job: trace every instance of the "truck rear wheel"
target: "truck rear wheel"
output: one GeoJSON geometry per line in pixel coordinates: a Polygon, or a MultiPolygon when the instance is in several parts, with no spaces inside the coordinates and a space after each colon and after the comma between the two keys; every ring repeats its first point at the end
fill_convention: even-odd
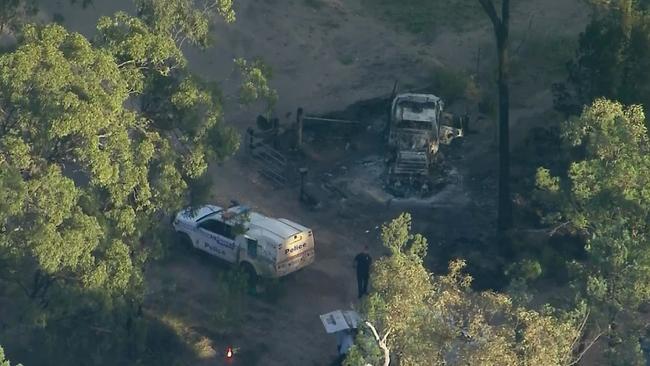
{"type": "Polygon", "coordinates": [[[246,274],[248,283],[250,288],[254,289],[256,287],[258,278],[257,274],[254,268],[250,263],[246,262],[242,262],[240,265],[240,269],[246,274]]]}
{"type": "Polygon", "coordinates": [[[176,232],[177,237],[177,241],[183,248],[188,249],[188,250],[193,249],[193,244],[191,239],[187,234],[180,232],[176,232]]]}

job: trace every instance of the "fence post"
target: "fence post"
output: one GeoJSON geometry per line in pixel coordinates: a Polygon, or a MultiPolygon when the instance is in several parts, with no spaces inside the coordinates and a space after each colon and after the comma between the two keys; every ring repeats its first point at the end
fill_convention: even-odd
{"type": "Polygon", "coordinates": [[[252,153],[254,149],[254,129],[249,127],[247,130],[248,138],[248,142],[247,146],[248,146],[249,153],[252,153]]]}
{"type": "Polygon", "coordinates": [[[297,109],[296,119],[297,127],[297,135],[296,148],[301,150],[302,146],[303,124],[303,110],[301,107],[297,109]]]}
{"type": "Polygon", "coordinates": [[[308,172],[308,168],[304,167],[302,167],[299,169],[300,177],[300,198],[299,196],[300,201],[303,201],[304,199],[305,194],[304,189],[305,179],[308,172]]]}
{"type": "Polygon", "coordinates": [[[476,68],[476,74],[475,74],[478,81],[480,71],[481,55],[481,49],[480,45],[477,49],[476,68]]]}

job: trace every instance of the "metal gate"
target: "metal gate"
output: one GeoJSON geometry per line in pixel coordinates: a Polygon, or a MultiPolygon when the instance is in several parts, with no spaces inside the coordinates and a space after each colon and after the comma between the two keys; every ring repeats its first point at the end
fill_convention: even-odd
{"type": "Polygon", "coordinates": [[[268,134],[256,132],[252,129],[248,129],[248,134],[247,149],[249,155],[256,166],[259,174],[270,181],[276,188],[281,188],[286,187],[289,182],[289,172],[287,158],[280,152],[274,148],[266,141],[268,134]]]}

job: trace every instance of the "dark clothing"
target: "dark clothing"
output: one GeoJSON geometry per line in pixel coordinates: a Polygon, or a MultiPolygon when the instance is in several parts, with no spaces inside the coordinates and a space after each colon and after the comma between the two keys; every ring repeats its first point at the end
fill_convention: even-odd
{"type": "Polygon", "coordinates": [[[369,275],[372,259],[370,255],[366,253],[359,253],[354,259],[355,267],[356,265],[358,288],[358,297],[361,298],[365,294],[367,294],[367,289],[368,285],[369,275]]]}
{"type": "Polygon", "coordinates": [[[369,277],[367,273],[365,276],[364,276],[357,273],[358,291],[358,298],[360,298],[365,294],[367,294],[367,290],[369,277]]]}

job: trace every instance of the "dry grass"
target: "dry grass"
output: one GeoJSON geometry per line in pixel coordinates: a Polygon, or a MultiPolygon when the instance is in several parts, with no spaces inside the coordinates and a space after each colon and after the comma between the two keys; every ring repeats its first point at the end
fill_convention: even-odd
{"type": "Polygon", "coordinates": [[[476,1],[421,0],[404,0],[400,1],[390,0],[362,0],[364,6],[370,13],[379,17],[384,20],[394,24],[398,29],[402,29],[417,34],[433,34],[439,26],[448,26],[458,30],[465,29],[478,19],[484,16],[476,1]]]}
{"type": "Polygon", "coordinates": [[[197,359],[206,359],[214,357],[218,354],[214,349],[212,340],[194,330],[186,320],[171,314],[164,314],[159,317],[161,322],[172,330],[178,339],[184,343],[186,349],[191,350],[194,355],[197,359]]]}
{"type": "Polygon", "coordinates": [[[530,34],[522,34],[513,36],[513,41],[511,47],[512,58],[511,59],[511,69],[513,77],[517,78],[528,77],[535,78],[535,76],[541,80],[533,80],[539,85],[540,81],[544,85],[564,79],[566,75],[566,65],[574,56],[577,45],[577,38],[575,35],[553,34],[548,32],[544,33],[530,32],[530,34]],[[543,75],[543,79],[539,77],[543,75]]]}
{"type": "Polygon", "coordinates": [[[322,0],[304,0],[304,4],[307,6],[317,10],[321,9],[325,4],[324,3],[322,0]]]}

